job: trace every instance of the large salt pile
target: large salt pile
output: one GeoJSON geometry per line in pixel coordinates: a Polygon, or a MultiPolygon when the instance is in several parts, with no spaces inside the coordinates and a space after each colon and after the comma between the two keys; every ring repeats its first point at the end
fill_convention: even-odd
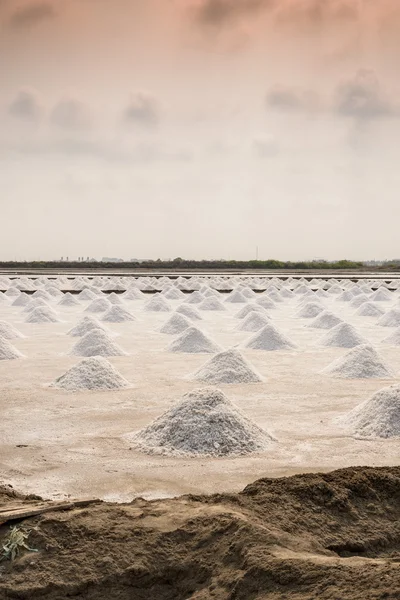
{"type": "Polygon", "coordinates": [[[183,315],[176,313],[174,313],[164,324],[160,329],[160,332],[165,334],[176,335],[181,333],[191,326],[191,322],[183,315]]]}
{"type": "Polygon", "coordinates": [[[122,302],[119,294],[114,293],[116,292],[111,292],[111,293],[106,295],[107,300],[113,305],[122,305],[122,302]]]}
{"type": "Polygon", "coordinates": [[[225,306],[221,303],[219,299],[213,296],[212,296],[205,298],[198,306],[198,310],[209,311],[226,311],[226,310],[225,306]]]}
{"type": "Polygon", "coordinates": [[[243,356],[237,349],[231,349],[217,354],[209,360],[197,371],[188,378],[199,381],[211,384],[229,384],[256,383],[264,380],[261,376],[243,356]]]}
{"type": "Polygon", "coordinates": [[[133,288],[129,288],[126,292],[122,294],[123,301],[124,300],[133,300],[131,301],[138,300],[142,300],[146,297],[145,296],[139,289],[133,288]]]}
{"type": "Polygon", "coordinates": [[[235,328],[239,331],[256,332],[264,327],[269,324],[269,319],[267,315],[262,313],[252,311],[248,314],[246,318],[240,321],[238,326],[235,328]]]}
{"type": "Polygon", "coordinates": [[[182,304],[176,310],[176,312],[182,314],[186,317],[194,321],[197,320],[202,320],[202,317],[198,311],[198,310],[192,307],[182,304]]]}
{"type": "Polygon", "coordinates": [[[50,323],[61,322],[57,315],[55,311],[49,307],[39,307],[29,312],[25,322],[30,323],[39,324],[52,322],[50,323]]]}
{"type": "Polygon", "coordinates": [[[23,292],[13,300],[12,305],[13,306],[21,306],[25,307],[26,306],[30,303],[31,299],[31,297],[27,294],[23,292]]]}
{"type": "Polygon", "coordinates": [[[246,295],[245,297],[242,292],[238,290],[234,290],[226,297],[225,302],[228,303],[246,303],[247,301],[246,295]]]}
{"type": "Polygon", "coordinates": [[[387,337],[381,342],[387,344],[394,346],[400,346],[400,327],[398,327],[387,337]]]}
{"type": "Polygon", "coordinates": [[[80,302],[69,292],[68,292],[63,295],[63,296],[58,303],[59,306],[64,306],[69,307],[80,306],[80,302]]]}
{"type": "Polygon", "coordinates": [[[349,302],[354,298],[354,294],[349,290],[344,290],[336,299],[336,301],[343,302],[349,302]]]}
{"type": "Polygon", "coordinates": [[[100,329],[106,332],[106,329],[96,318],[92,317],[84,317],[77,325],[67,332],[69,336],[78,337],[82,337],[90,331],[96,329],[100,329]]]}
{"type": "Polygon", "coordinates": [[[122,306],[118,305],[115,305],[107,311],[100,319],[104,322],[108,322],[119,323],[128,321],[132,321],[137,320],[132,313],[131,313],[122,306]]]}
{"type": "Polygon", "coordinates": [[[14,326],[5,321],[0,321],[0,337],[1,337],[8,340],[13,339],[22,338],[24,337],[22,333],[17,330],[14,326]]]}
{"type": "Polygon", "coordinates": [[[84,359],[70,369],[63,375],[55,380],[51,386],[71,391],[88,390],[114,390],[129,387],[129,383],[126,379],[122,377],[112,364],[106,359],[101,356],[95,356],[84,359]]]}
{"type": "Polygon", "coordinates": [[[393,375],[388,367],[385,365],[383,360],[372,346],[366,345],[360,345],[352,349],[343,356],[336,360],[323,370],[321,373],[343,378],[391,378],[393,375]]]}
{"type": "Polygon", "coordinates": [[[383,288],[380,288],[370,296],[370,300],[376,302],[381,302],[390,301],[391,297],[390,292],[389,292],[383,288]]]}
{"type": "Polygon", "coordinates": [[[168,350],[173,352],[194,353],[211,353],[213,354],[221,351],[221,348],[214,342],[210,339],[200,330],[192,326],[188,328],[168,346],[168,350]]]}
{"type": "Polygon", "coordinates": [[[400,437],[400,385],[394,385],[380,390],[367,400],[358,406],[345,417],[343,421],[353,426],[355,435],[363,437],[376,437],[385,438],[400,437]]]}
{"type": "Polygon", "coordinates": [[[97,296],[93,291],[87,288],[78,294],[79,301],[87,302],[88,301],[94,300],[97,296]]]}
{"type": "Polygon", "coordinates": [[[170,312],[171,308],[165,299],[159,294],[155,294],[149,301],[147,301],[144,307],[144,310],[150,312],[170,312]]]}
{"type": "Polygon", "coordinates": [[[369,297],[364,294],[360,294],[356,296],[350,302],[350,306],[354,308],[358,308],[364,303],[369,301],[369,297]]]}
{"type": "Polygon", "coordinates": [[[342,322],[342,319],[341,319],[332,313],[328,311],[324,311],[318,315],[313,321],[304,327],[319,329],[330,329],[335,326],[342,322]]]}
{"type": "Polygon", "coordinates": [[[398,309],[392,309],[385,314],[377,321],[377,325],[384,327],[399,327],[400,325],[400,310],[398,309]]]}
{"type": "Polygon", "coordinates": [[[303,306],[296,314],[297,319],[298,318],[313,318],[317,317],[320,313],[324,311],[324,307],[319,304],[314,302],[309,302],[303,306]]]}
{"type": "Polygon", "coordinates": [[[273,324],[268,324],[255,334],[245,345],[246,348],[268,351],[272,351],[284,349],[293,349],[297,346],[290,340],[278,329],[273,324]]]}
{"type": "Polygon", "coordinates": [[[355,328],[347,323],[342,322],[338,324],[327,332],[320,341],[320,345],[328,347],[334,347],[353,348],[356,346],[366,344],[366,340],[359,335],[355,328]]]}
{"type": "Polygon", "coordinates": [[[384,314],[384,310],[378,305],[375,304],[371,302],[364,302],[358,309],[355,314],[359,316],[365,316],[376,317],[381,316],[384,314]]]}
{"type": "Polygon", "coordinates": [[[101,297],[102,298],[97,298],[90,303],[86,308],[85,311],[88,312],[96,313],[105,312],[110,309],[112,305],[107,298],[101,297]]]}
{"type": "Polygon", "coordinates": [[[23,355],[6,339],[0,336],[0,360],[11,360],[20,358],[23,355]]]}
{"type": "Polygon", "coordinates": [[[266,316],[268,316],[267,310],[258,304],[252,303],[250,303],[245,306],[239,310],[239,312],[235,314],[235,317],[239,319],[243,319],[253,312],[257,312],[262,314],[266,316]]]}
{"type": "Polygon", "coordinates": [[[166,299],[171,300],[181,300],[184,296],[183,292],[175,288],[170,288],[165,291],[166,292],[161,292],[166,299]]]}
{"type": "Polygon", "coordinates": [[[204,300],[204,296],[198,291],[194,291],[194,292],[188,295],[187,296],[184,301],[187,304],[199,304],[204,300]]]}
{"type": "Polygon", "coordinates": [[[117,356],[124,355],[127,353],[119,347],[110,337],[107,333],[100,329],[94,329],[86,334],[75,344],[70,353],[71,355],[87,357],[98,356],[117,356]]]}
{"type": "Polygon", "coordinates": [[[52,310],[49,304],[44,300],[40,298],[35,298],[37,299],[31,299],[27,305],[23,308],[23,313],[28,313],[34,310],[39,307],[45,307],[51,310],[52,310]]]}
{"type": "Polygon", "coordinates": [[[211,388],[196,389],[185,395],[180,403],[166,412],[144,429],[135,434],[126,436],[133,447],[147,454],[162,454],[170,456],[229,456],[242,455],[266,450],[274,439],[265,431],[260,428],[235,407],[230,401],[220,390],[211,388]]]}

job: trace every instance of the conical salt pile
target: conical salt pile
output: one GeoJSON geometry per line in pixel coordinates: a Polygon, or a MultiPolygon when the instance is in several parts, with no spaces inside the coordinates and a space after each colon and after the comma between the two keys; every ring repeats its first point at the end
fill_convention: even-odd
{"type": "Polygon", "coordinates": [[[358,309],[355,314],[359,316],[367,316],[376,317],[381,316],[384,314],[384,310],[378,305],[375,304],[371,302],[364,302],[358,309]]]}
{"type": "Polygon", "coordinates": [[[199,320],[203,320],[199,312],[194,308],[190,306],[184,305],[180,305],[176,310],[176,312],[182,314],[193,321],[199,320]]]}
{"type": "Polygon", "coordinates": [[[239,319],[243,319],[247,317],[250,313],[255,312],[261,313],[262,314],[266,316],[268,316],[268,314],[264,307],[258,304],[252,303],[250,303],[245,306],[238,311],[239,312],[235,314],[235,317],[239,319]]]}
{"type": "Polygon", "coordinates": [[[247,303],[247,298],[238,290],[234,290],[226,297],[225,302],[228,303],[247,303]]]}
{"type": "Polygon", "coordinates": [[[39,307],[29,312],[25,322],[30,323],[38,324],[45,323],[49,323],[61,322],[54,310],[49,307],[39,307]]]}
{"type": "Polygon", "coordinates": [[[109,361],[101,356],[95,356],[84,359],[56,380],[52,385],[54,387],[71,391],[88,390],[114,390],[129,387],[129,382],[119,374],[119,373],[109,361]]]}
{"type": "Polygon", "coordinates": [[[344,421],[353,426],[355,435],[363,437],[376,437],[385,438],[400,437],[400,385],[394,385],[380,390],[367,400],[358,406],[345,417],[344,421]]]}
{"type": "Polygon", "coordinates": [[[126,352],[119,347],[110,337],[107,333],[100,329],[94,329],[81,338],[73,347],[70,353],[71,355],[87,357],[98,356],[115,356],[126,355],[126,352]]]}
{"type": "Polygon", "coordinates": [[[388,367],[387,368],[382,359],[372,346],[366,345],[360,345],[352,349],[343,356],[336,360],[323,370],[321,373],[343,378],[391,378],[393,375],[388,367]]]}
{"type": "Polygon", "coordinates": [[[385,314],[377,321],[377,325],[384,327],[399,327],[400,325],[400,310],[398,309],[392,309],[385,314]]]}
{"type": "Polygon", "coordinates": [[[250,312],[245,319],[241,320],[239,324],[235,329],[239,331],[256,332],[264,327],[269,324],[269,320],[268,315],[257,312],[250,312]]]}
{"type": "Polygon", "coordinates": [[[194,292],[186,296],[185,301],[184,299],[185,304],[199,304],[204,300],[204,296],[198,291],[194,291],[194,292]]]}
{"type": "Polygon", "coordinates": [[[8,340],[13,339],[22,338],[25,336],[20,332],[13,326],[7,322],[3,321],[0,321],[0,338],[3,338],[8,340]]]}
{"type": "Polygon", "coordinates": [[[324,309],[320,304],[312,302],[309,302],[303,306],[296,314],[297,319],[298,318],[314,318],[324,311],[324,309]]]}
{"type": "Polygon", "coordinates": [[[10,360],[17,359],[22,357],[22,355],[7,339],[0,337],[0,360],[10,360]]]}
{"type": "Polygon", "coordinates": [[[24,306],[23,311],[24,313],[28,313],[31,312],[37,308],[41,307],[45,307],[49,309],[49,310],[53,310],[48,303],[44,300],[40,298],[30,299],[29,303],[24,306]]]}
{"type": "Polygon", "coordinates": [[[350,306],[354,308],[358,308],[363,304],[366,302],[370,301],[369,300],[368,296],[364,294],[358,294],[360,295],[356,295],[350,302],[350,306]]]}
{"type": "Polygon", "coordinates": [[[143,310],[150,312],[170,312],[171,310],[170,306],[164,298],[159,294],[155,294],[145,305],[143,310]]]}
{"type": "Polygon", "coordinates": [[[197,371],[193,375],[188,378],[199,381],[211,384],[230,384],[255,383],[263,381],[262,377],[242,355],[237,349],[231,349],[217,354],[210,359],[197,371]]]}
{"type": "Polygon", "coordinates": [[[172,352],[195,353],[211,353],[213,354],[221,351],[220,347],[206,336],[202,331],[192,326],[187,329],[176,339],[168,346],[168,350],[172,352]]]}
{"type": "Polygon", "coordinates": [[[366,340],[359,335],[355,328],[347,323],[342,322],[338,324],[327,332],[320,341],[320,345],[328,347],[335,347],[352,348],[359,345],[366,345],[366,340]]]}
{"type": "Polygon", "coordinates": [[[213,296],[210,296],[206,298],[199,304],[198,303],[198,308],[199,310],[208,311],[226,311],[226,310],[225,306],[221,303],[219,299],[213,296]]]}
{"type": "Polygon", "coordinates": [[[102,321],[105,322],[119,323],[128,321],[132,321],[137,320],[132,313],[131,313],[122,306],[118,305],[115,305],[107,311],[101,318],[102,321]]]}
{"type": "Polygon", "coordinates": [[[84,290],[78,294],[78,297],[79,301],[85,302],[89,301],[94,300],[97,296],[94,292],[88,289],[86,289],[84,290]]]}
{"type": "Polygon", "coordinates": [[[394,346],[400,346],[400,327],[398,327],[387,337],[381,342],[383,343],[394,346]]]}
{"type": "Polygon", "coordinates": [[[258,298],[255,300],[256,304],[267,310],[276,308],[276,304],[269,298],[265,296],[261,296],[263,297],[258,298]]]}
{"type": "Polygon", "coordinates": [[[163,294],[164,298],[165,298],[169,300],[181,300],[184,296],[184,294],[179,290],[175,288],[171,288],[164,292],[163,294]]]}
{"type": "Polygon", "coordinates": [[[68,307],[81,306],[80,302],[77,300],[75,296],[68,292],[63,295],[63,296],[58,303],[59,306],[66,306],[68,307]]]}
{"type": "Polygon", "coordinates": [[[146,297],[145,296],[141,291],[135,288],[131,288],[126,291],[126,292],[122,294],[122,298],[125,300],[142,300],[146,297]]]}
{"type": "Polygon", "coordinates": [[[105,312],[110,309],[112,305],[107,298],[102,297],[94,299],[86,308],[85,311],[87,312],[98,313],[105,312]]]}
{"type": "Polygon", "coordinates": [[[29,295],[25,293],[22,293],[12,301],[12,306],[21,306],[25,307],[26,306],[30,303],[31,299],[30,295],[29,295]]]}
{"type": "Polygon", "coordinates": [[[272,351],[284,349],[293,349],[297,346],[292,342],[280,331],[272,324],[268,324],[253,336],[245,345],[246,348],[268,351],[272,351]]]}
{"type": "Polygon", "coordinates": [[[85,317],[74,327],[68,331],[68,335],[75,337],[82,337],[91,331],[95,329],[100,329],[106,332],[106,329],[96,318],[92,317],[85,317]]]}
{"type": "Polygon", "coordinates": [[[195,390],[183,396],[182,401],[174,407],[166,412],[144,429],[135,434],[126,436],[132,446],[146,454],[163,454],[169,456],[228,456],[243,455],[266,450],[274,439],[265,431],[259,427],[238,410],[220,390],[211,388],[204,388],[195,390]]]}
{"type": "Polygon", "coordinates": [[[113,292],[111,293],[106,295],[107,300],[113,305],[122,305],[122,301],[120,295],[113,292]]]}
{"type": "Polygon", "coordinates": [[[181,333],[191,326],[191,322],[183,315],[177,314],[179,313],[174,313],[161,328],[160,332],[165,334],[176,335],[181,333]]]}
{"type": "Polygon", "coordinates": [[[381,288],[374,293],[370,296],[370,300],[376,302],[382,302],[389,301],[391,300],[391,296],[389,292],[381,288]]]}
{"type": "Polygon", "coordinates": [[[319,315],[310,323],[304,327],[319,329],[330,329],[342,322],[342,319],[341,319],[332,313],[328,311],[324,311],[319,315]]]}

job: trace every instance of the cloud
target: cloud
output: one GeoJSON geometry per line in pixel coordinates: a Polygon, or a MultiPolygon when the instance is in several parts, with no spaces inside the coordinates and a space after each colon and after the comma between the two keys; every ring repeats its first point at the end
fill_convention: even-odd
{"type": "Polygon", "coordinates": [[[129,103],[123,112],[123,119],[125,123],[136,126],[149,129],[156,127],[159,123],[160,119],[158,101],[151,95],[143,92],[139,92],[132,96],[129,103]]]}
{"type": "Polygon", "coordinates": [[[355,76],[339,85],[336,91],[334,101],[334,108],[337,113],[344,117],[352,117],[359,120],[369,120],[393,117],[400,117],[399,109],[394,106],[386,96],[382,90],[378,79],[374,71],[364,69],[357,72],[355,76]]]}
{"type": "Polygon", "coordinates": [[[43,2],[22,7],[15,11],[11,16],[9,21],[11,26],[15,28],[27,28],[38,24],[46,20],[52,19],[56,16],[56,12],[53,6],[49,3],[43,2]]]}
{"type": "Polygon", "coordinates": [[[319,104],[317,93],[307,90],[299,90],[295,88],[284,86],[276,86],[269,91],[266,98],[266,103],[268,108],[289,112],[311,111],[317,109],[319,104]]]}
{"type": "Polygon", "coordinates": [[[8,113],[14,117],[25,120],[33,121],[37,121],[40,117],[42,113],[42,108],[36,92],[29,89],[22,89],[17,94],[8,107],[8,113]]]}
{"type": "Polygon", "coordinates": [[[213,26],[220,27],[243,16],[251,16],[263,10],[270,8],[275,4],[275,0],[203,0],[196,10],[196,20],[199,24],[207,26],[213,26]]]}
{"type": "Polygon", "coordinates": [[[88,129],[91,121],[88,107],[82,102],[73,98],[65,98],[58,102],[53,109],[50,116],[51,123],[59,128],[76,131],[88,129]]]}

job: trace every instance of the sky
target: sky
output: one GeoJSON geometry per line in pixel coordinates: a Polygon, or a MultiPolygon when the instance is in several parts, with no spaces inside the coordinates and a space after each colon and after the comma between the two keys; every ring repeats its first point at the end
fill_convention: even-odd
{"type": "Polygon", "coordinates": [[[398,231],[400,220],[400,80],[397,74],[400,56],[400,0],[0,0],[0,260],[29,260],[86,257],[226,259],[251,259],[256,257],[286,260],[399,258],[398,231]]]}

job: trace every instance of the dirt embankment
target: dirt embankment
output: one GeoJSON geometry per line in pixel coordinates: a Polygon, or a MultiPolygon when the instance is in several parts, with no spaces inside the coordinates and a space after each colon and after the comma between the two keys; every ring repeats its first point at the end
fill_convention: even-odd
{"type": "MultiPolygon", "coordinates": [[[[0,563],[0,599],[63,600],[70,597],[88,600],[225,600],[298,599],[333,600],[400,599],[400,467],[392,468],[349,468],[326,474],[309,474],[280,479],[262,479],[248,486],[238,495],[186,496],[175,499],[148,502],[140,499],[124,505],[102,503],[62,512],[52,512],[24,520],[19,526],[29,533],[28,544],[40,552],[25,554],[14,561],[0,563]]],[[[8,524],[0,527],[0,543],[9,530],[8,524]]],[[[0,500],[4,505],[11,493],[0,490],[0,500]]]]}

